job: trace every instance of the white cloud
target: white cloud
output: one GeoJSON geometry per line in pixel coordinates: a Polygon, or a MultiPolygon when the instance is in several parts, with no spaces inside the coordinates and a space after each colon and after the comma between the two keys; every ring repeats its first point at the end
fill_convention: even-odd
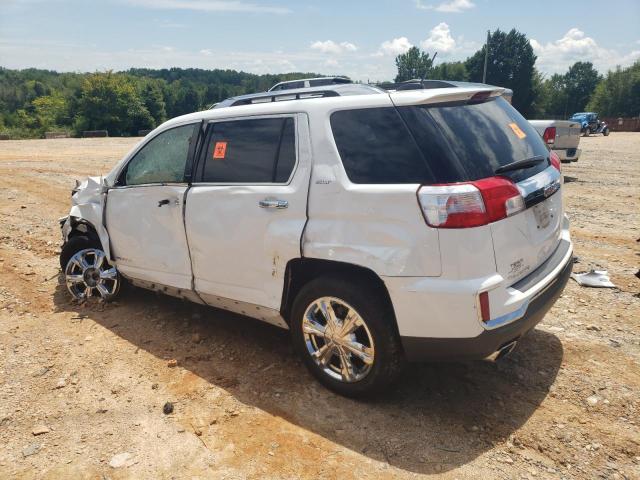
{"type": "Polygon", "coordinates": [[[153,9],[184,10],[189,10],[209,12],[234,12],[257,13],[286,14],[291,13],[290,9],[284,7],[264,5],[249,3],[239,0],[120,0],[130,5],[153,9]]]}
{"type": "Polygon", "coordinates": [[[208,56],[212,55],[213,52],[209,49],[204,49],[200,50],[200,53],[204,55],[208,56]]]}
{"type": "Polygon", "coordinates": [[[439,12],[448,13],[460,13],[466,10],[474,8],[475,4],[469,0],[455,0],[445,1],[437,5],[425,4],[420,0],[416,0],[416,5],[418,9],[429,10],[434,10],[439,12]]]}
{"type": "Polygon", "coordinates": [[[599,71],[604,72],[618,65],[625,66],[640,58],[640,51],[632,51],[625,55],[621,55],[618,51],[602,47],[592,38],[588,36],[582,31],[574,27],[569,30],[563,37],[555,41],[543,44],[534,39],[529,40],[538,58],[537,63],[538,68],[545,73],[563,73],[574,63],[578,61],[591,61],[599,71]]]}
{"type": "Polygon", "coordinates": [[[450,28],[446,22],[441,22],[431,30],[428,38],[421,42],[421,47],[425,50],[437,51],[439,55],[446,55],[454,51],[457,47],[455,39],[451,35],[450,28]]]}
{"type": "Polygon", "coordinates": [[[318,51],[323,53],[340,54],[347,52],[354,52],[358,49],[356,45],[348,42],[344,42],[338,43],[331,40],[325,41],[317,41],[311,44],[310,48],[318,51]]]}
{"type": "Polygon", "coordinates": [[[373,56],[382,56],[387,55],[392,56],[396,56],[404,53],[413,47],[407,37],[399,37],[382,43],[378,52],[373,56]]]}

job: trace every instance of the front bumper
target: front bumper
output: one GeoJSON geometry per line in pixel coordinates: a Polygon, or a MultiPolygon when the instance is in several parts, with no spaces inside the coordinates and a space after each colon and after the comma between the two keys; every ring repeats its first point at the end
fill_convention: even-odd
{"type": "Polygon", "coordinates": [[[519,319],[500,327],[489,330],[485,330],[476,337],[466,338],[435,338],[400,336],[407,361],[475,359],[481,359],[486,358],[506,346],[518,340],[540,322],[562,293],[569,279],[573,265],[573,256],[569,255],[569,259],[556,276],[528,304],[524,315],[519,319]]]}
{"type": "Polygon", "coordinates": [[[558,156],[561,162],[567,163],[572,162],[577,162],[581,154],[581,149],[577,148],[571,148],[569,149],[565,149],[553,150],[558,156]]]}

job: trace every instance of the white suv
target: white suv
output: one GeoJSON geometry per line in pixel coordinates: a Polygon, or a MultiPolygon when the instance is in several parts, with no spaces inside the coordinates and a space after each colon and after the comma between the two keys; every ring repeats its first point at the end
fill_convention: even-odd
{"type": "Polygon", "coordinates": [[[149,134],[104,178],[90,178],[75,188],[70,215],[61,220],[64,243],[60,259],[70,293],[79,300],[93,295],[111,299],[124,279],[135,285],[242,314],[291,330],[292,341],[312,373],[326,386],[342,394],[354,396],[379,391],[396,378],[405,360],[494,357],[509,352],[520,338],[540,321],[564,288],[572,267],[572,245],[563,209],[560,164],[528,122],[503,99],[500,88],[473,86],[387,92],[371,86],[352,84],[257,94],[229,99],[213,109],[172,119],[149,134]]]}

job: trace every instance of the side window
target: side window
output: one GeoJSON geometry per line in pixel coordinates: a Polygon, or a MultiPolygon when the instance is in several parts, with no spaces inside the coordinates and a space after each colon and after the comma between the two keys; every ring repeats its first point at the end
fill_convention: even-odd
{"type": "Polygon", "coordinates": [[[238,120],[211,124],[207,148],[205,155],[202,181],[212,183],[242,183],[246,184],[267,183],[285,183],[292,173],[296,160],[295,137],[295,127],[293,118],[277,118],[273,119],[238,120]]]}
{"type": "Polygon", "coordinates": [[[359,184],[432,183],[432,175],[421,153],[395,108],[391,107],[339,111],[332,114],[330,120],[334,138],[345,170],[351,182],[359,184]]]}
{"type": "Polygon", "coordinates": [[[119,183],[123,185],[137,185],[155,183],[179,183],[184,182],[185,169],[189,154],[191,144],[196,141],[198,130],[197,125],[186,125],[163,132],[147,143],[133,158],[127,165],[125,174],[119,183]]]}

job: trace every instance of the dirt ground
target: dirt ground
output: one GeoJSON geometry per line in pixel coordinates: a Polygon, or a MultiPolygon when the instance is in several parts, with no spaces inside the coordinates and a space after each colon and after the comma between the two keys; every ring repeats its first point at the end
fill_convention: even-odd
{"type": "Polygon", "coordinates": [[[639,266],[640,208],[640,134],[615,133],[582,139],[583,156],[578,163],[564,166],[567,182],[564,188],[580,272],[596,265],[608,270],[617,289],[580,288],[573,280],[538,328],[524,339],[513,354],[495,365],[488,362],[412,365],[396,389],[376,401],[362,402],[338,397],[317,384],[294,356],[286,332],[242,317],[135,289],[112,304],[74,305],[58,277],[59,228],[56,220],[68,212],[73,178],[106,172],[137,140],[131,139],[0,141],[0,471],[0,478],[159,478],[327,478],[412,478],[436,474],[446,478],[640,478],[640,281],[634,275],[639,266]],[[173,402],[174,412],[165,416],[164,403],[173,402]],[[170,359],[177,359],[177,367],[169,368],[170,359]]]}

